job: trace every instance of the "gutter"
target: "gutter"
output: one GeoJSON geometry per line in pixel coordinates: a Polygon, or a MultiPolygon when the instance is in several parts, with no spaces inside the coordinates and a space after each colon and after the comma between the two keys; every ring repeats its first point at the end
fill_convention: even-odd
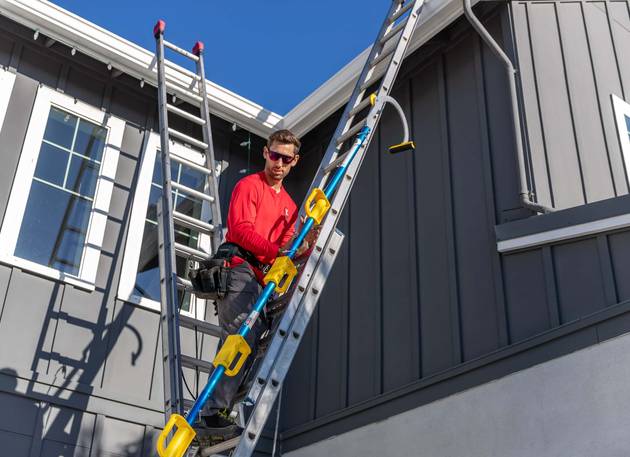
{"type": "Polygon", "coordinates": [[[532,193],[527,182],[525,163],[525,156],[523,148],[524,135],[521,125],[516,86],[517,71],[509,58],[472,11],[471,0],[463,0],[464,10],[464,14],[472,26],[488,46],[504,65],[508,78],[509,85],[512,116],[512,120],[515,136],[515,145],[517,158],[519,177],[519,200],[520,204],[523,208],[535,211],[537,213],[549,213],[554,211],[554,209],[532,201],[532,193]]]}

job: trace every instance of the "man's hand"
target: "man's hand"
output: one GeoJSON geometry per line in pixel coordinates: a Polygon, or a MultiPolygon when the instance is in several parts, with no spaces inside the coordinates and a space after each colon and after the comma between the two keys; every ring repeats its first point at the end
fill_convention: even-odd
{"type": "MultiPolygon", "coordinates": [[[[311,228],[304,240],[300,246],[296,251],[294,258],[299,258],[311,248],[315,243],[319,235],[322,227],[318,225],[311,228]]],[[[281,248],[280,252],[284,255],[290,248],[297,235],[296,234],[281,248]]],[[[300,233],[305,221],[306,220],[304,216],[301,216],[301,222],[300,229],[296,232],[300,233]]]]}

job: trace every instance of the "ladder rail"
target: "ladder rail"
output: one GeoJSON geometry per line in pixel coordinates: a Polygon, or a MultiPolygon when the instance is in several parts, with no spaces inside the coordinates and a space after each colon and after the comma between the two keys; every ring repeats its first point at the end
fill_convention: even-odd
{"type": "Polygon", "coordinates": [[[219,180],[215,159],[211,128],[211,124],[208,95],[206,90],[204,60],[204,52],[203,45],[197,43],[194,48],[198,59],[196,63],[197,71],[199,76],[198,89],[202,97],[201,116],[206,122],[202,127],[203,136],[203,140],[208,146],[206,150],[206,163],[207,167],[210,171],[208,183],[209,189],[204,189],[216,197],[211,204],[213,225],[216,229],[213,233],[213,239],[215,248],[221,244],[223,237],[221,210],[218,197],[219,193],[218,180],[219,180]]]}

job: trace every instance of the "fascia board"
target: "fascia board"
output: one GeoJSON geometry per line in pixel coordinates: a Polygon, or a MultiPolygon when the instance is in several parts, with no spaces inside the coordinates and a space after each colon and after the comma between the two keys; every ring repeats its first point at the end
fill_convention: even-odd
{"type": "MultiPolygon", "coordinates": [[[[368,57],[371,45],[284,116],[281,127],[291,129],[297,136],[302,136],[315,127],[347,102],[351,95],[357,80],[368,57]]],[[[463,5],[461,0],[426,0],[421,17],[417,25],[406,53],[407,57],[435,35],[463,14],[463,5]]],[[[385,67],[381,66],[376,73],[384,73],[385,67]]],[[[481,0],[472,0],[473,5],[481,0]]]]}
{"type": "MultiPolygon", "coordinates": [[[[157,86],[157,75],[154,63],[154,54],[56,5],[44,0],[0,0],[0,14],[71,47],[75,47],[78,51],[154,86],[157,86]]],[[[240,126],[264,138],[278,125],[282,117],[210,81],[206,81],[206,88],[209,98],[209,105],[212,113],[230,122],[235,122],[240,126]]],[[[166,80],[169,85],[169,93],[175,93],[177,97],[189,102],[195,102],[198,95],[197,88],[189,89],[194,86],[193,73],[175,64],[171,64],[166,67],[166,80]]]]}

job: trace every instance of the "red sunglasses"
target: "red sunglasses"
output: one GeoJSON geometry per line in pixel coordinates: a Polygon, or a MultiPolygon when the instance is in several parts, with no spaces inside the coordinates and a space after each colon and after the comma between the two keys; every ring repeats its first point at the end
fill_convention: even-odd
{"type": "Polygon", "coordinates": [[[287,165],[291,163],[295,160],[295,156],[291,157],[284,155],[270,149],[267,149],[270,160],[274,161],[274,162],[282,158],[282,162],[287,165]]]}

